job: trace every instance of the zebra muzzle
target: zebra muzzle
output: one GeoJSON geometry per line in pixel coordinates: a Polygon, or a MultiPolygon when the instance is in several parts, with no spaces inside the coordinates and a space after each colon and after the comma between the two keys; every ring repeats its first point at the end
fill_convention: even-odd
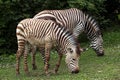
{"type": "Polygon", "coordinates": [[[97,52],[97,56],[104,56],[104,52],[101,53],[97,52]]]}
{"type": "Polygon", "coordinates": [[[75,70],[70,73],[75,74],[79,73],[79,68],[76,68],[75,70]]]}

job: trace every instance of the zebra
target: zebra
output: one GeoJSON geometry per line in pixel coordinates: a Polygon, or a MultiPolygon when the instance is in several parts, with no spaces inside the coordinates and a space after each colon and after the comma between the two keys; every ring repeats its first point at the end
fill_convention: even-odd
{"type": "Polygon", "coordinates": [[[101,32],[98,24],[97,21],[87,14],[80,10],[76,8],[69,8],[71,9],[59,10],[45,10],[40,12],[33,17],[34,18],[41,19],[52,20],[57,23],[69,29],[72,34],[73,34],[75,38],[79,38],[78,37],[83,31],[87,36],[87,37],[90,41],[91,42],[90,47],[94,50],[97,55],[98,56],[102,56],[104,55],[104,51],[103,44],[102,34],[101,32]]]}
{"type": "MultiPolygon", "coordinates": [[[[18,45],[18,49],[16,53],[16,73],[17,75],[20,74],[19,68],[20,62],[20,58],[24,53],[24,70],[27,75],[29,73],[28,68],[27,62],[27,58],[28,44],[31,44],[33,46],[41,47],[45,48],[45,62],[44,69],[46,74],[48,74],[48,65],[50,57],[50,50],[54,47],[56,47],[60,53],[57,54],[61,57],[59,57],[59,60],[57,64],[59,64],[61,60],[63,53],[66,56],[65,61],[67,65],[70,72],[74,73],[78,73],[79,71],[79,61],[80,53],[81,53],[79,49],[80,47],[77,43],[76,39],[74,37],[70,31],[69,33],[69,30],[64,27],[63,27],[60,25],[55,23],[51,20],[37,19],[28,18],[19,22],[16,29],[16,34],[18,45]]],[[[59,66],[57,65],[56,64],[56,72],[59,66]]]]}
{"type": "MultiPolygon", "coordinates": [[[[61,25],[69,29],[69,31],[73,34],[76,39],[77,39],[79,35],[83,32],[88,36],[86,37],[90,40],[91,44],[90,42],[90,47],[96,52],[97,56],[102,56],[104,55],[104,51],[103,44],[102,34],[99,28],[99,26],[97,22],[97,21],[87,14],[80,10],[76,8],[70,8],[72,9],[58,10],[45,10],[40,12],[33,17],[35,20],[36,18],[39,19],[51,20],[53,21],[60,25],[61,25]]],[[[32,48],[34,51],[32,51],[33,59],[32,58],[33,69],[36,69],[37,65],[36,67],[35,59],[35,48],[32,48]]],[[[44,60],[44,64],[45,62],[44,54],[44,50],[43,48],[43,52],[41,52],[43,60],[44,60]]],[[[80,51],[82,51],[82,52],[88,49],[82,49],[81,47],[80,51]]]]}

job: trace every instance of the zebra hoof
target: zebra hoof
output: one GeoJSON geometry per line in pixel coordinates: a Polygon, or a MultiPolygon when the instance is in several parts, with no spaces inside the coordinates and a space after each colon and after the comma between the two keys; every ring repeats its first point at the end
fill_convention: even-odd
{"type": "Polygon", "coordinates": [[[20,74],[21,73],[16,73],[16,76],[19,76],[20,74]]]}
{"type": "Polygon", "coordinates": [[[32,70],[36,70],[37,68],[37,66],[35,64],[32,69],[32,70]]]}
{"type": "Polygon", "coordinates": [[[25,71],[25,75],[28,76],[30,76],[30,72],[29,71],[25,71]]]}
{"type": "Polygon", "coordinates": [[[25,75],[27,76],[31,76],[30,72],[29,72],[25,75]]]}
{"type": "Polygon", "coordinates": [[[50,70],[50,73],[55,74],[57,74],[57,71],[56,73],[54,68],[53,70],[50,70]]]}
{"type": "Polygon", "coordinates": [[[59,69],[54,69],[53,72],[55,74],[57,74],[58,70],[59,69]]]}
{"type": "Polygon", "coordinates": [[[49,77],[50,76],[50,72],[45,72],[46,76],[49,77]]]}
{"type": "Polygon", "coordinates": [[[50,77],[50,74],[46,74],[47,77],[50,77]]]}
{"type": "Polygon", "coordinates": [[[50,64],[48,64],[48,68],[50,68],[50,64]]]}
{"type": "Polygon", "coordinates": [[[96,55],[99,57],[100,56],[104,56],[104,53],[100,53],[96,55]]]}

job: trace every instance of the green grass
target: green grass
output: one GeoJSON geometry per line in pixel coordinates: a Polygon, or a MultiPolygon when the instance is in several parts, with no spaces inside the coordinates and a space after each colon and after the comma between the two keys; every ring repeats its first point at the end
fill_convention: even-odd
{"type": "MultiPolygon", "coordinates": [[[[109,32],[105,32],[103,38],[104,40],[105,56],[101,57],[97,57],[95,53],[92,49],[90,49],[87,51],[82,53],[81,57],[80,58],[79,64],[80,68],[80,72],[77,74],[73,74],[69,73],[68,69],[64,61],[64,57],[62,60],[62,62],[58,72],[58,74],[55,74],[51,73],[50,76],[46,76],[44,72],[44,69],[43,62],[38,52],[37,57],[36,55],[38,69],[36,70],[32,70],[30,54],[28,58],[29,66],[30,75],[25,75],[25,73],[23,69],[23,60],[21,60],[20,71],[21,72],[20,76],[16,76],[15,73],[15,55],[10,55],[9,57],[5,55],[0,56],[0,80],[120,80],[120,31],[111,31],[109,32]]],[[[51,63],[49,71],[50,70],[53,70],[58,57],[57,54],[53,53],[51,55],[50,65],[51,63]]],[[[82,43],[81,45],[85,47],[86,46],[88,46],[88,44],[82,43]]]]}

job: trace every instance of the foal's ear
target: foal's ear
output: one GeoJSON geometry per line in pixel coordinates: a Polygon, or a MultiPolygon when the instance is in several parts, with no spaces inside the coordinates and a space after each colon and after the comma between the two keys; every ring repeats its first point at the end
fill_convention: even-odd
{"type": "Polygon", "coordinates": [[[89,49],[87,48],[81,48],[79,42],[78,45],[77,45],[80,51],[81,52],[83,52],[89,49]]]}
{"type": "Polygon", "coordinates": [[[88,48],[79,48],[80,51],[83,52],[88,50],[88,48]]]}
{"type": "Polygon", "coordinates": [[[73,50],[71,48],[67,48],[67,51],[71,53],[73,53],[73,50]]]}

